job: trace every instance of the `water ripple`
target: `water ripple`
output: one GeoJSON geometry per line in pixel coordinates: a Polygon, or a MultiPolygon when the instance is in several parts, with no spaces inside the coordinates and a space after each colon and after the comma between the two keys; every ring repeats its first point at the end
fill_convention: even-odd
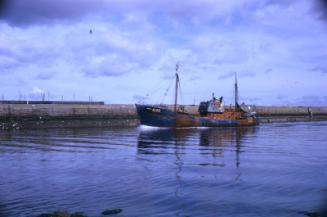
{"type": "Polygon", "coordinates": [[[327,122],[299,123],[272,124],[249,128],[203,129],[91,129],[3,131],[0,136],[0,216],[31,216],[64,208],[71,212],[82,211],[91,216],[99,216],[103,210],[116,207],[124,209],[120,216],[183,216],[252,216],[302,216],[307,212],[318,212],[326,199],[327,179],[326,167],[327,163],[327,122]]]}

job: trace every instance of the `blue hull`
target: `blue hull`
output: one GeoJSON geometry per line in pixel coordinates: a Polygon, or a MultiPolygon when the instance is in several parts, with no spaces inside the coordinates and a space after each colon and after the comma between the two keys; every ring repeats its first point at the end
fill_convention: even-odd
{"type": "Polygon", "coordinates": [[[150,126],[163,127],[175,127],[176,125],[176,117],[175,113],[168,109],[147,105],[140,105],[136,104],[137,112],[139,116],[141,124],[150,126]]]}

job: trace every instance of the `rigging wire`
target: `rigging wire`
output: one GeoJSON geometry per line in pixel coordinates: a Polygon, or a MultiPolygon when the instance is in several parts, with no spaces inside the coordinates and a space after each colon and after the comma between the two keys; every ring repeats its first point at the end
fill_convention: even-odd
{"type": "Polygon", "coordinates": [[[154,96],[159,90],[163,90],[165,88],[163,87],[167,85],[167,82],[163,82],[162,80],[158,80],[160,81],[156,83],[157,84],[152,87],[154,88],[149,89],[148,94],[147,92],[146,97],[154,96]]]}
{"type": "Polygon", "coordinates": [[[170,83],[163,96],[160,102],[160,104],[162,104],[168,94],[169,91],[173,83],[174,79],[171,79],[170,83]]]}
{"type": "Polygon", "coordinates": [[[156,93],[161,89],[162,89],[163,85],[163,82],[161,80],[154,86],[155,87],[151,89],[150,92],[151,94],[155,94],[156,93]]]}
{"type": "MultiPolygon", "coordinates": [[[[163,83],[161,79],[157,84],[158,85],[155,85],[152,91],[146,94],[146,96],[147,98],[151,96],[154,96],[158,91],[163,89],[164,81],[163,83]]],[[[168,94],[168,92],[169,92],[174,80],[175,80],[175,77],[173,77],[170,81],[169,86],[168,84],[168,88],[166,88],[163,95],[161,100],[159,101],[161,105],[163,103],[166,98],[168,94]]],[[[180,101],[183,102],[182,92],[180,82],[178,82],[179,91],[180,101]]]]}

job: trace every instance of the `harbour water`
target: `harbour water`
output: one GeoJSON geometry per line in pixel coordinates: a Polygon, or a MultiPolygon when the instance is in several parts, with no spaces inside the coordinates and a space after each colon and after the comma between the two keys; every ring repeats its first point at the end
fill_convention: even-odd
{"type": "Polygon", "coordinates": [[[327,122],[305,122],[297,123],[269,124],[246,128],[208,129],[165,129],[144,127],[113,129],[67,129],[0,131],[0,217],[34,216],[64,209],[70,212],[82,211],[88,216],[100,216],[104,209],[119,208],[124,210],[116,216],[178,216],[182,217],[209,216],[237,217],[278,216],[307,216],[313,213],[322,216],[327,199],[327,122]]]}

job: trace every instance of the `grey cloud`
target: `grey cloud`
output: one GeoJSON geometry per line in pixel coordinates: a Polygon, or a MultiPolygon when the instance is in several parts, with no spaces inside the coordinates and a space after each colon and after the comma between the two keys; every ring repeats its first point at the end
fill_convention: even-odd
{"type": "Polygon", "coordinates": [[[183,17],[199,13],[199,8],[202,8],[201,11],[208,10],[212,10],[213,6],[212,2],[208,1],[200,3],[194,0],[181,2],[177,4],[173,0],[163,1],[137,0],[79,0],[58,0],[54,1],[50,0],[11,0],[5,9],[3,18],[15,25],[20,25],[36,23],[46,23],[61,19],[74,19],[96,13],[104,13],[108,15],[117,15],[133,11],[141,11],[150,13],[154,11],[173,16],[183,17]]]}
{"type": "Polygon", "coordinates": [[[265,5],[277,5],[286,6],[296,3],[296,1],[292,0],[266,0],[265,3],[265,5]]]}
{"type": "Polygon", "coordinates": [[[92,36],[83,36],[78,40],[74,40],[74,38],[69,39],[68,45],[70,43],[74,63],[80,63],[87,66],[82,69],[87,76],[119,76],[133,71],[137,71],[140,68],[147,69],[158,57],[157,46],[154,39],[151,43],[146,37],[134,34],[131,32],[126,32],[122,33],[114,30],[109,30],[101,32],[94,32],[92,36]]]}
{"type": "Polygon", "coordinates": [[[38,23],[38,24],[51,23],[61,19],[70,20],[79,19],[79,18],[92,14],[104,13],[110,16],[111,15],[119,14],[119,12],[126,12],[135,6],[136,2],[143,2],[141,1],[135,1],[135,2],[127,0],[119,2],[120,1],[110,0],[106,1],[102,0],[54,0],[56,1],[48,0],[12,0],[7,6],[4,11],[3,15],[3,19],[9,23],[13,25],[28,25],[38,23]]]}
{"type": "Polygon", "coordinates": [[[313,106],[326,106],[327,104],[327,96],[302,96],[301,98],[297,100],[296,104],[298,105],[313,106]]]}
{"type": "Polygon", "coordinates": [[[327,75],[327,68],[316,66],[318,67],[311,68],[310,71],[315,72],[319,72],[324,75],[327,75]]]}
{"type": "Polygon", "coordinates": [[[19,64],[16,59],[9,56],[10,57],[6,56],[1,56],[0,54],[0,69],[7,71],[16,66],[19,64]]]}
{"type": "Polygon", "coordinates": [[[195,0],[181,1],[177,2],[173,0],[160,1],[142,0],[11,0],[7,6],[3,17],[7,22],[16,25],[28,25],[38,23],[49,23],[64,19],[67,20],[72,20],[92,14],[97,14],[101,13],[107,16],[123,16],[131,12],[141,12],[141,14],[152,14],[166,16],[189,21],[190,16],[196,20],[206,19],[221,20],[216,18],[223,18],[230,17],[234,14],[239,14],[242,10],[242,14],[250,8],[264,7],[268,3],[275,3],[282,4],[282,0],[275,1],[269,0],[265,1],[255,0],[249,3],[246,1],[215,1],[209,0],[199,1],[195,0]]]}
{"type": "Polygon", "coordinates": [[[0,68],[3,69],[9,69],[15,66],[19,63],[15,56],[15,53],[13,52],[13,48],[11,49],[6,47],[2,45],[0,45],[0,68]]]}
{"type": "MultiPolygon", "coordinates": [[[[28,93],[28,98],[32,100],[42,100],[44,98],[44,94],[38,93],[39,94],[33,93],[29,94],[28,93]]],[[[24,94],[23,99],[24,97],[25,96],[26,97],[24,94]]]]}
{"type": "Polygon", "coordinates": [[[176,77],[175,76],[175,75],[171,73],[172,74],[163,74],[165,75],[161,76],[161,79],[167,80],[171,80],[176,77]]]}
{"type": "Polygon", "coordinates": [[[139,65],[137,63],[122,59],[118,59],[116,60],[106,60],[102,62],[98,63],[88,63],[87,66],[82,69],[86,76],[93,77],[106,76],[117,77],[131,72],[136,71],[139,69],[139,65]]]}
{"type": "Polygon", "coordinates": [[[215,61],[213,62],[217,64],[240,63],[247,61],[249,59],[247,51],[244,49],[235,49],[231,48],[226,50],[229,52],[224,53],[226,54],[220,57],[217,57],[215,61]]]}
{"type": "Polygon", "coordinates": [[[36,76],[37,81],[38,80],[50,80],[52,77],[53,79],[54,73],[44,72],[42,72],[40,73],[36,76]]]}
{"type": "Polygon", "coordinates": [[[86,76],[92,77],[107,76],[113,76],[115,77],[130,73],[139,71],[141,68],[144,69],[148,68],[151,64],[152,60],[156,55],[151,52],[144,54],[139,48],[143,47],[141,46],[136,47],[138,48],[124,47],[119,48],[108,45],[107,46],[100,41],[98,46],[95,49],[95,53],[88,54],[88,49],[81,48],[81,51],[77,54],[75,56],[74,62],[78,63],[82,63],[84,66],[82,70],[86,76]],[[93,58],[99,61],[92,61],[93,58]],[[100,45],[103,44],[103,46],[100,45]]]}
{"type": "Polygon", "coordinates": [[[244,100],[246,104],[251,103],[256,103],[260,101],[261,99],[262,98],[254,97],[246,97],[242,99],[244,100]]]}
{"type": "MultiPolygon", "coordinates": [[[[6,80],[2,78],[0,80],[0,85],[3,86],[13,86],[18,87],[26,85],[28,83],[25,78],[21,77],[22,76],[17,76],[13,75],[11,79],[7,80],[9,79],[6,80]]],[[[3,75],[0,70],[0,78],[3,75]]]]}
{"type": "Polygon", "coordinates": [[[273,69],[270,68],[266,69],[264,73],[267,74],[269,74],[273,71],[271,70],[273,69]]]}
{"type": "Polygon", "coordinates": [[[73,18],[79,17],[83,15],[87,15],[93,11],[99,9],[103,7],[104,1],[99,0],[95,1],[81,0],[78,1],[74,0],[61,0],[51,1],[45,0],[12,0],[7,5],[5,9],[3,14],[3,18],[12,24],[19,25],[29,24],[34,23],[41,23],[52,22],[58,19],[73,18]]]}
{"type": "Polygon", "coordinates": [[[7,0],[1,0],[0,3],[0,18],[7,9],[9,1],[7,0]]]}
{"type": "Polygon", "coordinates": [[[252,72],[240,72],[238,75],[238,77],[248,77],[252,78],[255,77],[256,74],[252,72]]]}
{"type": "MultiPolygon", "coordinates": [[[[255,77],[256,74],[251,72],[242,71],[239,73],[237,73],[237,77],[251,77],[249,78],[255,77]]],[[[230,72],[226,73],[218,77],[218,80],[221,80],[231,78],[235,76],[235,72],[230,72]]]]}
{"type": "Polygon", "coordinates": [[[143,102],[148,99],[150,98],[147,96],[138,95],[134,95],[133,98],[135,100],[139,102],[143,102]]]}
{"type": "Polygon", "coordinates": [[[327,0],[315,0],[314,11],[316,11],[316,14],[317,12],[319,18],[325,20],[327,20],[327,0]]]}
{"type": "Polygon", "coordinates": [[[46,45],[41,45],[37,42],[26,43],[26,41],[12,39],[14,40],[8,40],[8,44],[2,46],[2,48],[0,44],[0,68],[4,68],[9,70],[20,67],[25,67],[30,64],[39,65],[37,66],[47,67],[52,64],[56,59],[62,55],[62,53],[49,43],[46,45]],[[51,52],[48,51],[51,50],[51,52]]]}
{"type": "Polygon", "coordinates": [[[284,100],[287,99],[287,96],[283,95],[279,95],[281,94],[277,95],[276,99],[280,100],[284,100]]]}
{"type": "Polygon", "coordinates": [[[199,80],[202,78],[199,76],[194,75],[192,76],[191,76],[189,80],[192,81],[199,80]]]}
{"type": "Polygon", "coordinates": [[[233,77],[235,76],[235,72],[228,72],[230,73],[226,73],[218,77],[218,80],[221,80],[233,77]]]}
{"type": "Polygon", "coordinates": [[[115,27],[96,31],[90,36],[86,25],[82,24],[70,25],[69,26],[59,25],[54,28],[49,26],[43,27],[36,27],[29,29],[11,27],[5,25],[7,34],[2,38],[6,43],[0,44],[0,70],[2,73],[6,71],[14,71],[20,68],[28,68],[37,74],[34,78],[40,80],[49,80],[56,74],[64,73],[65,70],[73,70],[90,77],[109,76],[120,76],[140,69],[141,67],[145,69],[151,65],[158,57],[158,48],[155,40],[150,41],[142,35],[132,32],[123,32],[115,27]],[[45,28],[47,32],[47,37],[39,38],[45,28]],[[25,40],[20,40],[19,34],[25,34],[25,40]]]}

